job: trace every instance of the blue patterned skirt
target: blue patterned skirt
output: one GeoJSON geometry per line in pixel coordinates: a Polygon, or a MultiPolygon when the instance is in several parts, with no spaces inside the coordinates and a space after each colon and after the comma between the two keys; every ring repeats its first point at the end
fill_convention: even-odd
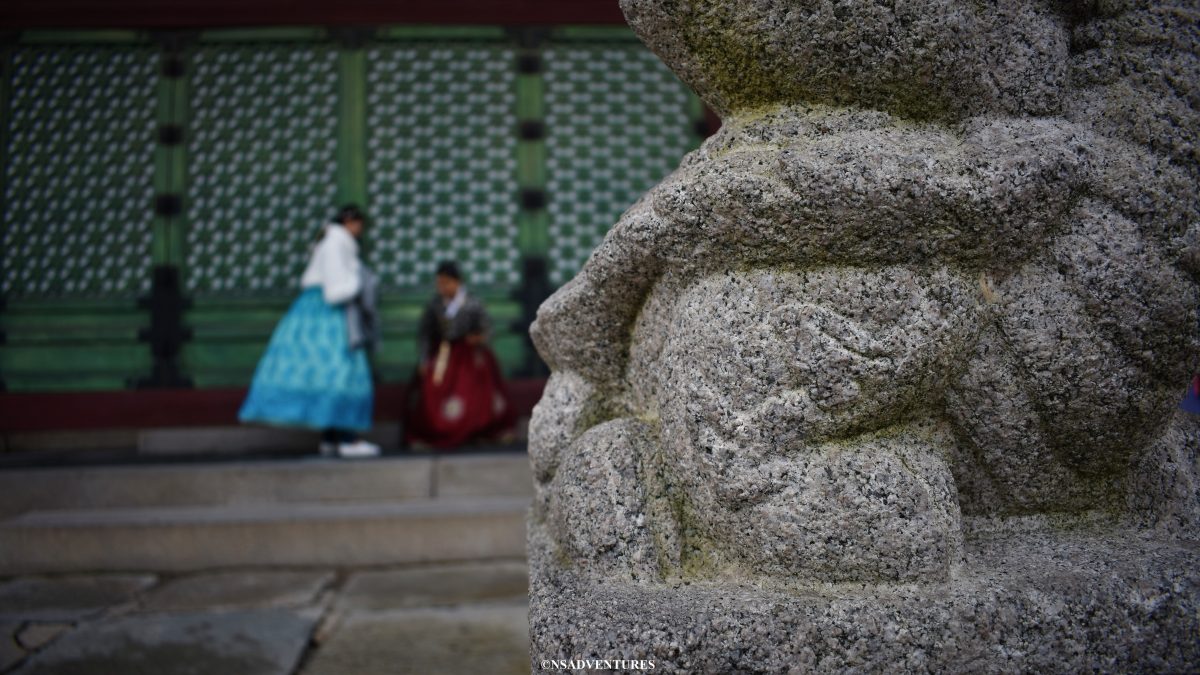
{"type": "Polygon", "coordinates": [[[304,290],[275,329],[265,353],[258,364],[248,395],[238,415],[243,422],[255,422],[281,426],[329,429],[365,430],[371,427],[373,389],[368,361],[363,349],[351,350],[348,346],[345,314],[343,308],[327,305],[318,286],[304,290]]]}

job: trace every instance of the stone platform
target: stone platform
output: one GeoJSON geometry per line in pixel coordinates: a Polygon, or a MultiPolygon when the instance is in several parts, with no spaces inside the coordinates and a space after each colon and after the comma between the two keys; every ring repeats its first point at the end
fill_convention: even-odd
{"type": "Polygon", "coordinates": [[[237,567],[286,566],[357,566],[524,557],[525,516],[532,490],[527,457],[522,451],[471,454],[388,456],[369,460],[349,461],[314,457],[262,460],[186,462],[107,466],[20,468],[0,470],[0,574],[21,574],[145,570],[182,572],[237,567]]]}
{"type": "Polygon", "coordinates": [[[1095,523],[1071,527],[995,525],[985,521],[970,523],[963,560],[945,583],[882,585],[857,583],[784,586],[740,577],[645,584],[561,569],[541,531],[531,532],[531,623],[535,658],[650,659],[657,673],[939,672],[956,673],[1196,672],[1200,657],[1200,543],[1159,541],[1154,535],[1095,523]]]}

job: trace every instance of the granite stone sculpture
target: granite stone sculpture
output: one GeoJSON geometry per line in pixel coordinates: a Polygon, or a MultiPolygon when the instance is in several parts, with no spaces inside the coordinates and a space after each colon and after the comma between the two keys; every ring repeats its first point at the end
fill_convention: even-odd
{"type": "Polygon", "coordinates": [[[622,216],[580,273],[542,306],[532,336],[553,373],[531,423],[529,447],[538,490],[530,527],[532,661],[575,657],[655,659],[662,672],[919,671],[1200,670],[1200,426],[1177,406],[1192,373],[1200,369],[1200,6],[1195,1],[1105,0],[621,0],[633,30],[722,117],[722,129],[622,216]]]}

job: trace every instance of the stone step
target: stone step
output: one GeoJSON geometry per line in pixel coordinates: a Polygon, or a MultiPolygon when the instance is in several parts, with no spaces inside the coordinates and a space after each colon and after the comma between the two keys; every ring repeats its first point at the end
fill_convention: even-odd
{"type": "Polygon", "coordinates": [[[333,503],[392,502],[449,497],[531,497],[532,481],[526,453],[506,453],[402,456],[359,460],[311,458],[115,466],[0,469],[0,518],[33,511],[103,509],[137,507],[204,506],[267,503],[333,503]]]}
{"type": "Polygon", "coordinates": [[[31,511],[0,522],[0,575],[90,571],[185,571],[252,566],[361,566],[429,562],[515,558],[524,557],[527,497],[445,497],[407,501],[330,503],[256,503],[198,506],[179,506],[31,511]]]}

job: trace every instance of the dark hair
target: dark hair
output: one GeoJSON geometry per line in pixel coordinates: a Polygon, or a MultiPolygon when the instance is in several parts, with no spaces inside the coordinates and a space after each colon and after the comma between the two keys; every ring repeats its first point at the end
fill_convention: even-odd
{"type": "Polygon", "coordinates": [[[350,221],[355,220],[366,223],[366,217],[364,212],[357,205],[351,204],[347,204],[339,210],[334,220],[337,224],[344,224],[350,221]]]}
{"type": "Polygon", "coordinates": [[[436,275],[443,275],[457,280],[461,280],[461,274],[457,263],[453,261],[441,261],[436,268],[436,275]]]}

